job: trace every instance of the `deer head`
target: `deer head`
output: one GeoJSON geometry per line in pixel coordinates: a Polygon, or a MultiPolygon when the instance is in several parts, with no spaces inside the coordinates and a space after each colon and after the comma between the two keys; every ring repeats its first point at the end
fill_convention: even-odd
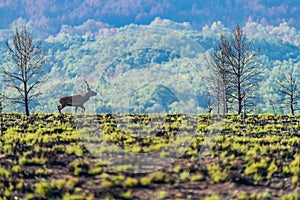
{"type": "Polygon", "coordinates": [[[89,85],[87,81],[85,80],[83,81],[86,83],[87,87],[87,93],[89,97],[96,96],[97,94],[97,93],[91,90],[89,85]]]}

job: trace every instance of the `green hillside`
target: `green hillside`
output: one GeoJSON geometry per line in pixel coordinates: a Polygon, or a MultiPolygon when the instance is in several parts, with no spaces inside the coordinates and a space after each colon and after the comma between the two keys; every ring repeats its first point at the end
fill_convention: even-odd
{"type": "MultiPolygon", "coordinates": [[[[170,96],[170,100],[157,93],[149,93],[140,97],[137,110],[143,111],[147,109],[154,110],[149,103],[158,99],[163,99],[162,105],[168,104],[168,109],[160,109],[165,113],[176,113],[180,110],[190,113],[206,113],[211,99],[207,84],[204,79],[210,67],[206,64],[210,51],[217,47],[220,32],[230,34],[230,29],[217,22],[210,26],[206,26],[200,31],[191,29],[183,24],[173,29],[172,21],[167,22],[162,20],[160,26],[150,25],[130,25],[119,28],[117,32],[111,35],[97,38],[87,35],[79,36],[72,36],[66,33],[61,33],[40,41],[45,49],[47,58],[46,65],[46,70],[48,74],[48,82],[42,85],[39,90],[44,94],[31,106],[33,112],[53,113],[57,111],[57,99],[63,96],[85,92],[83,80],[88,80],[93,88],[99,95],[89,101],[89,113],[129,112],[134,109],[129,106],[133,93],[139,89],[151,84],[162,85],[171,90],[178,100],[176,105],[170,96]]],[[[249,38],[253,43],[253,48],[259,50],[258,61],[258,67],[266,70],[262,77],[257,91],[256,109],[252,112],[267,113],[288,113],[288,108],[277,102],[284,97],[274,91],[275,82],[283,80],[282,71],[289,72],[293,67],[295,77],[299,78],[300,51],[297,34],[299,30],[283,25],[273,28],[273,32],[266,32],[268,27],[253,23],[247,23],[244,28],[249,38]]],[[[0,43],[0,65],[9,66],[7,50],[5,43],[10,34],[5,34],[0,43]]],[[[5,111],[22,111],[17,106],[5,105],[5,111]]],[[[2,88],[8,94],[14,92],[10,89],[2,88]]],[[[67,113],[71,111],[66,108],[67,113]]],[[[6,31],[10,33],[11,29],[6,31]]]]}

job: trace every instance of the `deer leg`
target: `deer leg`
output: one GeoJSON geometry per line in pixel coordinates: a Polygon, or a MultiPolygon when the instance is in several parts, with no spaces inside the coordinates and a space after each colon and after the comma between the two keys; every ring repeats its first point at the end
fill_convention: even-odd
{"type": "Polygon", "coordinates": [[[85,108],[82,104],[80,107],[82,110],[82,112],[85,112],[85,108]]]}
{"type": "Polygon", "coordinates": [[[62,105],[58,105],[58,110],[60,114],[62,109],[63,109],[62,105]]]}

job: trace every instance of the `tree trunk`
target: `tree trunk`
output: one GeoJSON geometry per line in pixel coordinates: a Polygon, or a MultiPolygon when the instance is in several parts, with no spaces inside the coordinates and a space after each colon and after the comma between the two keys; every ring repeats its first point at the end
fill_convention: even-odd
{"type": "Polygon", "coordinates": [[[293,95],[291,95],[290,108],[292,116],[293,114],[294,116],[294,112],[293,99],[293,95]]]}
{"type": "Polygon", "coordinates": [[[241,114],[242,112],[242,108],[243,104],[242,106],[243,101],[242,103],[241,88],[240,81],[240,77],[238,77],[238,87],[237,88],[238,92],[237,90],[238,102],[238,114],[241,114]]]}
{"type": "Polygon", "coordinates": [[[24,100],[25,112],[26,116],[29,116],[30,115],[29,111],[29,107],[28,103],[29,105],[28,97],[27,86],[27,82],[24,82],[24,100]]]}

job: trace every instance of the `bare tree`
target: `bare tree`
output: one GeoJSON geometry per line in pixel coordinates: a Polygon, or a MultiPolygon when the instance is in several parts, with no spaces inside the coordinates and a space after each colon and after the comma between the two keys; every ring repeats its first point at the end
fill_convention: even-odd
{"type": "Polygon", "coordinates": [[[259,80],[259,76],[262,74],[263,70],[258,67],[257,59],[258,51],[254,51],[251,42],[249,42],[246,36],[238,24],[233,33],[233,35],[230,41],[230,45],[226,53],[227,61],[230,68],[230,73],[232,74],[231,83],[231,87],[232,89],[230,97],[231,101],[237,103],[237,110],[238,114],[244,113],[245,115],[247,105],[251,105],[253,101],[251,103],[250,100],[252,99],[251,95],[252,93],[258,85],[259,80]]]}
{"type": "Polygon", "coordinates": [[[276,83],[276,87],[274,88],[277,92],[281,93],[284,97],[279,101],[286,104],[289,108],[291,114],[294,115],[296,110],[300,110],[296,107],[300,98],[298,91],[297,84],[296,80],[294,76],[294,70],[292,70],[288,75],[285,73],[283,73],[284,78],[281,82],[277,80],[276,83]]]}
{"type": "Polygon", "coordinates": [[[220,42],[217,49],[212,52],[210,56],[209,64],[211,68],[211,81],[210,87],[212,96],[219,113],[222,108],[224,114],[228,113],[229,106],[237,109],[238,114],[243,113],[245,117],[246,112],[250,110],[250,108],[255,106],[254,101],[255,94],[255,89],[258,85],[260,76],[264,70],[258,67],[257,57],[258,51],[253,50],[251,41],[250,43],[238,24],[232,36],[229,40],[225,35],[221,35],[220,42]]]}
{"type": "Polygon", "coordinates": [[[42,49],[40,44],[34,44],[31,34],[27,30],[24,26],[21,31],[16,27],[15,34],[12,41],[6,41],[10,56],[10,66],[4,66],[1,72],[3,76],[7,87],[13,88],[17,94],[12,96],[5,96],[5,99],[9,101],[13,104],[18,104],[24,107],[26,116],[29,116],[29,104],[37,97],[42,93],[35,91],[36,87],[45,81],[44,69],[45,57],[44,51],[42,49]]]}
{"type": "Polygon", "coordinates": [[[230,44],[227,38],[223,33],[220,37],[220,42],[217,48],[210,53],[210,58],[208,62],[210,68],[211,73],[209,77],[209,84],[213,101],[214,107],[217,107],[217,112],[218,114],[222,113],[223,115],[227,114],[228,110],[228,104],[229,98],[231,91],[231,84],[232,74],[229,67],[227,59],[227,53],[229,49],[230,44]]]}

